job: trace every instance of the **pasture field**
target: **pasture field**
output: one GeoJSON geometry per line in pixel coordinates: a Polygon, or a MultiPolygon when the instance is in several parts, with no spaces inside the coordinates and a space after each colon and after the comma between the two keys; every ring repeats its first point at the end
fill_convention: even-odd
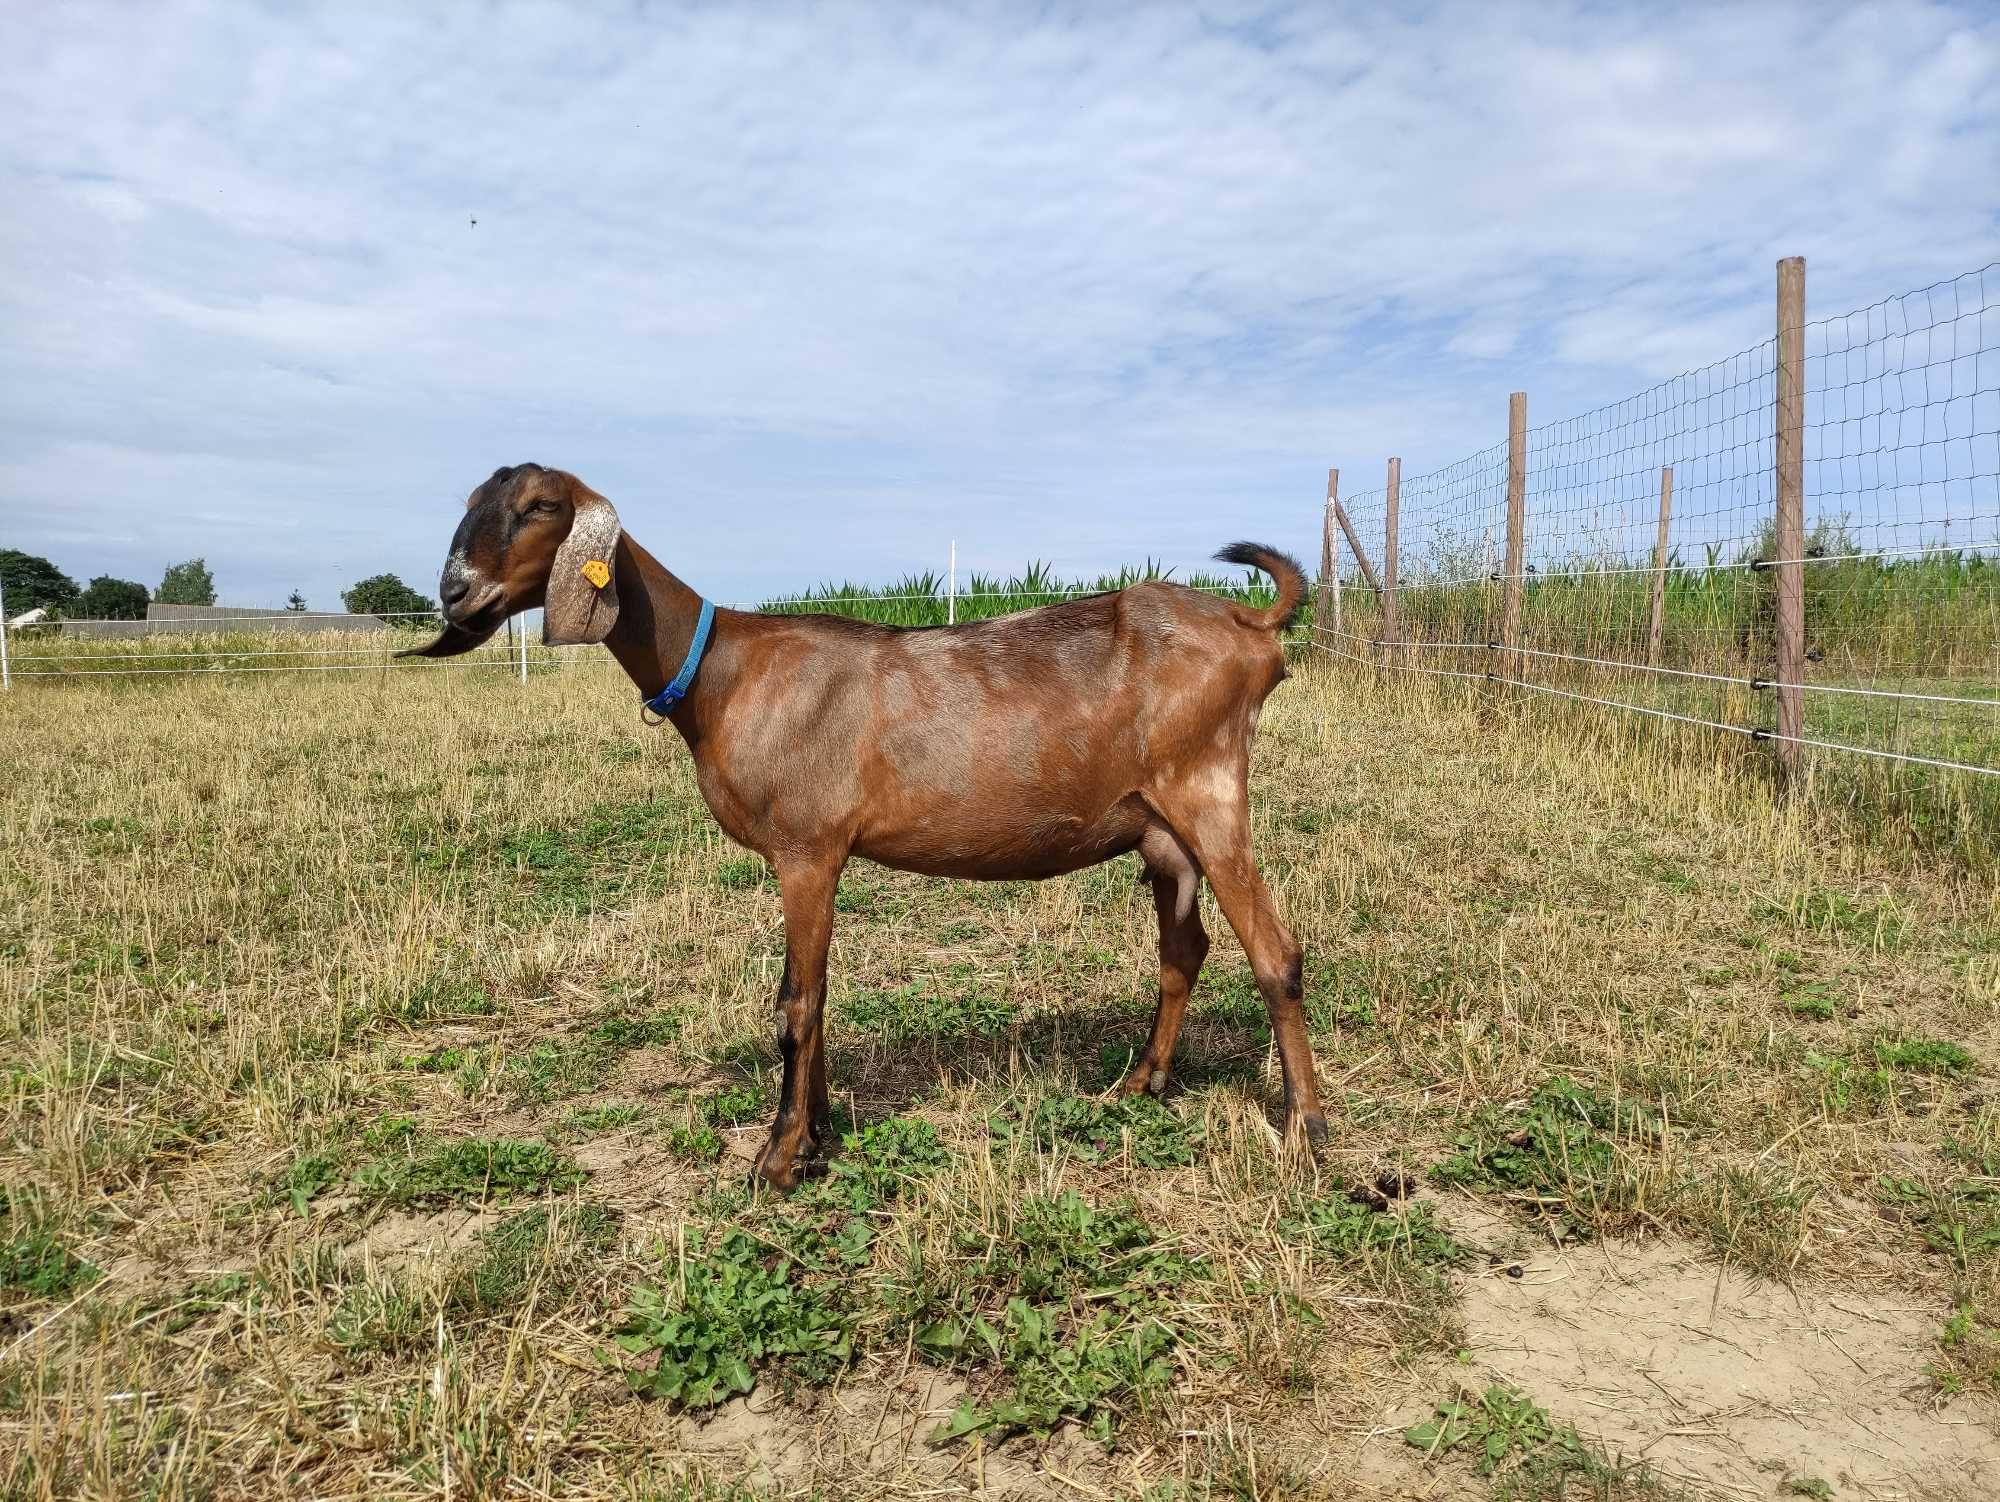
{"type": "Polygon", "coordinates": [[[1149,1022],[1156,970],[1152,910],[1132,859],[1047,884],[957,884],[853,865],[842,884],[832,960],[830,1071],[846,1135],[828,1173],[787,1201],[745,1192],[775,1094],[771,1010],[783,948],[774,884],[707,821],[677,736],[640,727],[629,684],[602,662],[535,675],[414,671],[27,684],[0,701],[0,1187],[0,1493],[8,1497],[1119,1498],[1985,1497],[2000,1491],[2000,896],[1993,869],[1828,807],[1780,809],[1729,748],[1590,720],[1551,737],[1545,717],[1343,668],[1312,653],[1264,712],[1252,806],[1262,868],[1307,951],[1308,1007],[1333,1137],[1315,1159],[1278,1140],[1276,1067],[1243,955],[1220,920],[1165,1104],[1106,1097],[1149,1022]]]}

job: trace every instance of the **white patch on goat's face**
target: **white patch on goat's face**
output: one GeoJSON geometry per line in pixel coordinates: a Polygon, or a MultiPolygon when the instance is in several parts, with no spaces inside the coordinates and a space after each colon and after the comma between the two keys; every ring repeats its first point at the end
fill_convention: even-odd
{"type": "Polygon", "coordinates": [[[464,580],[470,586],[475,589],[489,582],[479,568],[468,561],[464,554],[454,551],[447,558],[446,572],[449,577],[464,580]]]}

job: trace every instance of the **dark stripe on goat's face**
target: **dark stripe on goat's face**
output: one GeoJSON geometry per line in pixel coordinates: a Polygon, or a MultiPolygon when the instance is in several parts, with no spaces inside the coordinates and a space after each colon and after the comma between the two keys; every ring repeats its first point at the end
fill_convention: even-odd
{"type": "Polygon", "coordinates": [[[550,473],[538,464],[529,463],[516,466],[502,466],[468,496],[464,515],[455,530],[447,562],[447,572],[455,565],[496,580],[504,570],[508,549],[519,526],[519,500],[524,489],[550,473]]]}
{"type": "Polygon", "coordinates": [[[436,657],[456,656],[488,640],[508,616],[543,603],[550,564],[567,526],[567,517],[533,511],[538,502],[555,501],[570,506],[574,482],[568,475],[531,463],[502,467],[472,491],[453,534],[438,586],[445,623],[438,640],[412,654],[436,657]]]}
{"type": "Polygon", "coordinates": [[[440,589],[448,605],[457,593],[477,597],[486,587],[499,586],[504,592],[508,614],[541,604],[551,564],[567,530],[577,486],[572,476],[531,463],[501,468],[472,492],[451,544],[440,589]],[[464,582],[470,589],[454,591],[453,581],[464,582]]]}

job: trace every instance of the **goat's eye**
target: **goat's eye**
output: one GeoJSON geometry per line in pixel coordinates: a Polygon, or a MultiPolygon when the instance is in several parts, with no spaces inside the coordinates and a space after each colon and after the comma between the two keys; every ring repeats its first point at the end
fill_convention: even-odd
{"type": "Polygon", "coordinates": [[[535,501],[530,509],[534,514],[554,514],[561,509],[559,501],[548,499],[535,501]]]}

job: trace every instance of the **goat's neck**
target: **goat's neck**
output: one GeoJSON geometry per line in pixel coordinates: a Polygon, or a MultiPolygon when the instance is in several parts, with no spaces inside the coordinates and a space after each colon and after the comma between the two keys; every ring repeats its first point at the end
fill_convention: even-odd
{"type": "MultiPolygon", "coordinates": [[[[679,669],[691,645],[697,625],[702,597],[626,535],[620,539],[618,560],[619,614],[604,643],[647,700],[657,695],[679,669]]],[[[676,722],[688,710],[685,704],[675,715],[676,722]]]]}

